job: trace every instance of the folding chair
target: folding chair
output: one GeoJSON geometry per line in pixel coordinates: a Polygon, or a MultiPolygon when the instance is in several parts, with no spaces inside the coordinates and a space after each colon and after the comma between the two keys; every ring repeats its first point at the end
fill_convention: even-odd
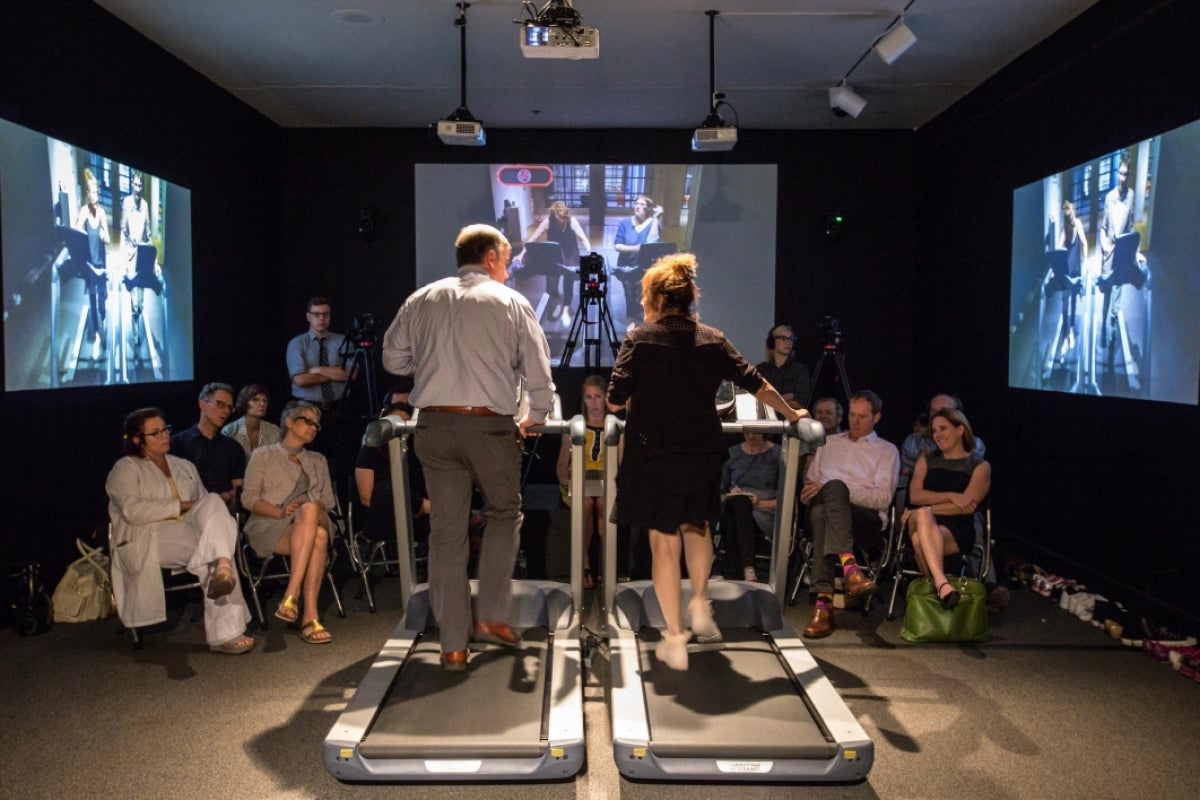
{"type": "MultiPolygon", "coordinates": [[[[985,500],[985,506],[974,513],[974,525],[976,533],[976,540],[971,552],[950,554],[944,558],[945,573],[978,578],[982,581],[989,573],[991,566],[993,539],[990,507],[985,500]]],[[[897,524],[896,541],[891,567],[893,580],[886,619],[891,620],[895,618],[896,601],[902,586],[907,586],[909,581],[923,576],[917,568],[909,539],[905,537],[897,524]]]]}
{"type": "MultiPolygon", "coordinates": [[[[878,546],[869,549],[856,544],[854,548],[856,560],[860,568],[873,580],[877,582],[882,581],[887,575],[889,567],[894,557],[897,534],[897,507],[895,501],[887,508],[887,520],[881,527],[882,536],[878,546]]],[[[795,551],[795,561],[800,565],[788,596],[788,605],[795,605],[798,601],[801,588],[805,583],[805,578],[812,569],[813,544],[801,526],[802,514],[797,512],[795,524],[796,530],[793,535],[793,547],[795,551]]],[[[862,612],[864,616],[870,613],[874,597],[868,596],[863,603],[862,612]]]]}
{"type": "MultiPolygon", "coordinates": [[[[203,585],[192,574],[185,572],[175,572],[169,569],[162,568],[164,589],[167,594],[199,591],[203,591],[203,585]]],[[[113,537],[113,527],[110,520],[107,532],[107,543],[109,555],[110,587],[112,583],[112,571],[117,569],[117,559],[112,556],[115,552],[113,537]]],[[[127,630],[130,635],[132,644],[135,649],[141,649],[144,643],[142,631],[136,627],[125,627],[122,622],[121,630],[127,630]]],[[[196,613],[197,603],[203,600],[189,599],[185,607],[184,616],[191,615],[193,621],[196,613]]]]}
{"type": "MultiPolygon", "coordinates": [[[[277,552],[263,557],[254,551],[244,533],[243,525],[249,514],[239,517],[238,545],[235,552],[237,567],[251,591],[255,615],[262,630],[269,627],[268,619],[263,610],[261,594],[263,582],[270,581],[286,583],[291,578],[290,558],[277,552]]],[[[333,528],[330,532],[325,570],[325,575],[331,590],[339,617],[345,618],[346,612],[332,570],[337,558],[335,543],[344,533],[345,520],[341,513],[340,501],[335,490],[335,508],[328,512],[333,528]]]]}

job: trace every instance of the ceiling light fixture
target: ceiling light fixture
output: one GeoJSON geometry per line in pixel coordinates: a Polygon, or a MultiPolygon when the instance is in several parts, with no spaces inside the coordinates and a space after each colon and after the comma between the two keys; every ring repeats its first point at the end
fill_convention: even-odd
{"type": "Polygon", "coordinates": [[[726,122],[718,111],[723,104],[733,110],[736,118],[736,110],[724,100],[725,94],[715,91],[715,17],[721,13],[715,9],[704,12],[709,16],[710,96],[709,114],[694,132],[691,145],[692,151],[727,151],[733,149],[737,141],[737,127],[726,122]]]}
{"type": "Polygon", "coordinates": [[[473,116],[467,107],[466,99],[466,10],[471,3],[458,1],[457,6],[460,10],[460,15],[454,24],[460,28],[460,71],[461,105],[447,118],[437,122],[437,134],[446,145],[475,146],[485,146],[486,136],[482,123],[473,116]]]}
{"type": "Polygon", "coordinates": [[[837,85],[829,89],[829,101],[833,115],[840,117],[850,116],[857,119],[868,102],[860,96],[842,79],[837,85]]]}
{"type": "Polygon", "coordinates": [[[872,48],[876,53],[886,64],[891,65],[913,45],[917,40],[915,35],[905,23],[903,14],[900,15],[899,21],[879,38],[872,48]]]}
{"type": "Polygon", "coordinates": [[[874,50],[887,64],[891,64],[916,42],[916,37],[904,22],[904,15],[917,0],[908,0],[906,5],[888,27],[856,61],[835,86],[831,87],[828,91],[830,106],[834,116],[841,118],[848,116],[857,118],[868,102],[846,83],[851,75],[874,50]]]}

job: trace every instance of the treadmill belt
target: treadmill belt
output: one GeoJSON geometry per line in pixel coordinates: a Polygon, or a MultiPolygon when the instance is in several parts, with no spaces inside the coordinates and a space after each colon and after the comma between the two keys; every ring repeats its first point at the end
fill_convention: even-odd
{"type": "Polygon", "coordinates": [[[689,669],[683,672],[667,669],[653,653],[660,634],[654,628],[643,628],[638,636],[652,751],[658,756],[678,758],[779,759],[832,759],[839,751],[814,717],[799,688],[761,630],[754,628],[721,628],[725,642],[704,645],[693,643],[689,645],[689,669]]]}
{"type": "Polygon", "coordinates": [[[520,648],[506,648],[493,645],[472,645],[467,670],[459,672],[446,671],[440,664],[441,649],[435,633],[422,635],[398,675],[358,750],[365,758],[534,758],[544,751],[543,725],[548,646],[548,630],[540,627],[523,630],[520,648]]]}

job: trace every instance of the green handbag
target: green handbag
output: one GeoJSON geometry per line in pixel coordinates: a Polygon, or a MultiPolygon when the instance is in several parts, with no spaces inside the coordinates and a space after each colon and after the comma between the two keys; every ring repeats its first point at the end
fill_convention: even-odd
{"type": "Polygon", "coordinates": [[[917,643],[928,642],[980,642],[988,639],[988,623],[986,605],[986,590],[979,580],[962,577],[951,577],[947,580],[960,595],[960,602],[951,612],[943,608],[935,590],[932,580],[925,578],[915,580],[910,583],[906,597],[906,608],[901,634],[905,641],[917,643]]]}

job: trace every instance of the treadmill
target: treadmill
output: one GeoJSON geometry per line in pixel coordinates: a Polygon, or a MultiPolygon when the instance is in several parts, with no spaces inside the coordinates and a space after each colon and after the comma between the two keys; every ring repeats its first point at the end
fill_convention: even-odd
{"type": "MultiPolygon", "coordinates": [[[[416,585],[406,461],[407,435],[417,423],[392,416],[371,423],[366,436],[367,445],[389,445],[404,615],[323,742],[323,760],[328,771],[341,781],[421,782],[562,780],[573,777],[586,760],[582,704],[581,613],[583,586],[581,547],[584,504],[581,498],[571,505],[572,563],[570,584],[541,580],[515,580],[513,608],[507,622],[523,636],[517,649],[472,642],[466,672],[450,672],[441,667],[438,631],[432,614],[427,584],[416,585]]],[[[581,415],[569,421],[552,420],[534,429],[544,434],[571,434],[575,455],[572,461],[572,485],[582,494],[586,426],[581,415]]],[[[471,581],[473,601],[479,587],[471,581]]]]}
{"type": "MultiPolygon", "coordinates": [[[[714,616],[725,640],[710,644],[689,643],[689,668],[684,673],[666,668],[654,656],[654,646],[665,623],[650,580],[615,584],[615,526],[611,521],[605,538],[604,604],[611,660],[610,711],[615,764],[622,775],[638,781],[670,780],[804,782],[852,782],[864,779],[872,766],[875,748],[869,738],[796,633],[784,621],[782,612],[802,441],[814,447],[824,444],[824,427],[809,418],[794,424],[763,418],[772,412],[757,408],[758,419],[746,419],[745,403],[737,402],[739,421],[722,423],[726,434],[754,432],[782,436],[781,471],[769,582],[765,584],[731,580],[711,580],[708,585],[714,616]]],[[[616,445],[623,424],[610,416],[605,430],[609,465],[617,464],[616,445]]],[[[615,497],[615,470],[609,470],[607,498],[615,497]]],[[[683,608],[690,600],[690,581],[683,580],[683,608]]]]}

